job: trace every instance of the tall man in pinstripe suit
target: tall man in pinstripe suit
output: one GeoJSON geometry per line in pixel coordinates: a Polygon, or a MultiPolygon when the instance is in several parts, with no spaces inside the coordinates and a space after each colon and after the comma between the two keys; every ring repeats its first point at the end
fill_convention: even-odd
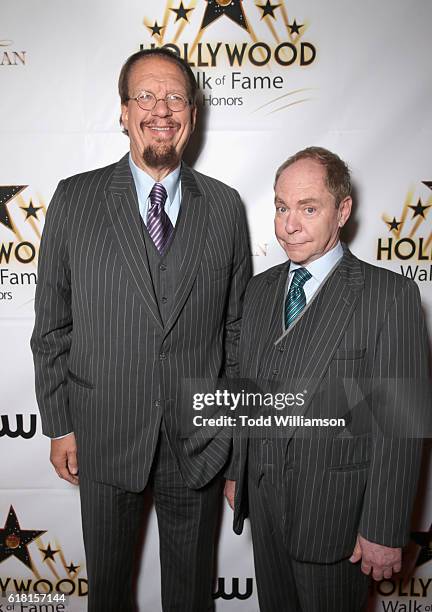
{"type": "Polygon", "coordinates": [[[401,548],[407,541],[411,509],[418,476],[423,418],[430,401],[426,333],[417,285],[408,279],[358,260],[339,240],[339,235],[351,212],[350,179],[348,168],[338,156],[324,149],[312,146],[291,157],[277,171],[275,183],[275,234],[290,260],[253,278],[246,292],[240,346],[240,374],[267,391],[301,394],[298,403],[289,399],[285,414],[300,418],[260,435],[250,427],[247,437],[236,437],[231,481],[226,484],[227,499],[235,506],[234,529],[240,534],[248,503],[251,522],[260,612],[361,612],[366,604],[369,574],[377,581],[401,569],[401,548]],[[343,419],[346,426],[314,428],[302,426],[300,417],[314,419],[343,419]]]}
{"type": "Polygon", "coordinates": [[[130,153],[115,164],[61,181],[49,207],[41,247],[36,303],[36,320],[32,341],[36,373],[36,388],[44,433],[51,438],[51,460],[59,476],[80,486],[83,527],[89,583],[89,612],[127,612],[133,608],[131,591],[135,548],[143,506],[143,489],[152,486],[159,527],[163,611],[201,612],[212,609],[211,589],[217,500],[221,492],[219,475],[229,457],[230,439],[217,435],[210,439],[201,432],[184,434],[183,424],[192,420],[192,404],[182,403],[184,381],[193,378],[216,380],[223,370],[230,376],[235,372],[242,297],[251,272],[245,215],[237,192],[219,181],[200,174],[180,161],[196,120],[196,82],[188,64],[163,48],[135,53],[126,62],[120,75],[121,123],[130,140],[130,153]]]}

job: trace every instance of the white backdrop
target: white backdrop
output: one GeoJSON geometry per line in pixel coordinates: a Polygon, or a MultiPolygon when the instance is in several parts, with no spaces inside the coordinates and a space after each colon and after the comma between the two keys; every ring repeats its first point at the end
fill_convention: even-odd
{"type": "MultiPolygon", "coordinates": [[[[2,0],[0,7],[0,346],[0,591],[50,589],[71,593],[68,610],[80,612],[86,610],[86,571],[80,524],[78,491],[57,478],[48,463],[49,443],[41,434],[34,393],[30,344],[38,246],[48,203],[60,178],[116,161],[128,150],[128,142],[118,126],[119,106],[116,83],[123,60],[142,46],[173,44],[193,64],[203,91],[200,126],[188,155],[197,169],[237,187],[247,207],[256,273],[285,258],[273,236],[272,187],[274,172],[280,163],[298,149],[314,144],[329,147],[349,162],[355,181],[356,211],[349,246],[361,258],[415,278],[420,288],[429,325],[432,330],[432,219],[431,114],[432,84],[430,73],[432,6],[429,0],[389,0],[356,2],[308,0],[233,0],[227,3],[214,0],[129,0],[123,3],[104,0],[2,0]]],[[[382,583],[370,609],[406,611],[411,600],[423,611],[432,610],[431,488],[426,457],[414,519],[410,563],[416,566],[414,577],[405,585],[398,579],[382,583]]],[[[239,538],[231,533],[231,513],[226,509],[222,517],[218,561],[219,593],[217,611],[258,611],[249,531],[239,538]]],[[[140,610],[160,610],[156,520],[151,512],[138,583],[140,610]]]]}

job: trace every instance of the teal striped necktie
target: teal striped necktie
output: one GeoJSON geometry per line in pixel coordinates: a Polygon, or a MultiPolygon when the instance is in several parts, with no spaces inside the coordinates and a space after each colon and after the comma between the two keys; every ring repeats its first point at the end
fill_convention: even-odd
{"type": "Polygon", "coordinates": [[[306,305],[306,298],[303,286],[312,276],[306,268],[297,268],[294,272],[290,287],[285,302],[285,328],[287,329],[302,311],[306,305]]]}

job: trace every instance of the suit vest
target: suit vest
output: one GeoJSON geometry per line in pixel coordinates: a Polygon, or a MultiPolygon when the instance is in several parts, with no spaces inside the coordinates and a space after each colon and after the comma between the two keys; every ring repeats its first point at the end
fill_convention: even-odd
{"type": "MultiPolygon", "coordinates": [[[[320,288],[290,331],[281,338],[283,334],[282,324],[286,291],[281,291],[273,315],[268,337],[261,356],[258,382],[263,394],[268,393],[294,393],[303,392],[298,388],[298,381],[304,377],[303,367],[305,361],[304,357],[305,351],[311,351],[310,340],[315,330],[328,285],[328,278],[320,288]]],[[[258,481],[264,475],[274,484],[284,482],[284,470],[290,467],[289,448],[290,440],[286,438],[284,426],[277,427],[273,425],[270,429],[262,429],[255,427],[250,431],[249,458],[250,473],[251,477],[258,481]]],[[[265,410],[265,415],[290,415],[289,407],[279,411],[272,406],[265,410]]]]}
{"type": "Polygon", "coordinates": [[[177,287],[177,281],[182,255],[179,242],[176,238],[178,225],[181,221],[181,215],[179,215],[171,240],[165,253],[161,256],[157,250],[153,242],[143,221],[141,219],[143,237],[144,239],[153,286],[163,324],[165,325],[173,309],[174,299],[177,287]]]}

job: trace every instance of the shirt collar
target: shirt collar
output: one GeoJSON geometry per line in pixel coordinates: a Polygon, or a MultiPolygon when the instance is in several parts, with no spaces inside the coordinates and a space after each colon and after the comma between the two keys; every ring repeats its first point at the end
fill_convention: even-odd
{"type": "MultiPolygon", "coordinates": [[[[149,196],[152,189],[156,181],[147,173],[136,165],[132,158],[131,154],[129,154],[129,163],[134,180],[138,191],[140,195],[145,201],[149,196]]],[[[169,174],[160,182],[165,188],[167,192],[167,201],[165,205],[165,209],[172,204],[179,186],[181,165],[180,165],[169,174]]]]}
{"type": "Polygon", "coordinates": [[[344,251],[341,242],[338,242],[336,246],[319,258],[304,266],[291,262],[290,265],[290,274],[294,272],[297,269],[302,267],[306,268],[315,279],[320,283],[323,281],[335,265],[339,262],[343,255],[344,251]]]}

